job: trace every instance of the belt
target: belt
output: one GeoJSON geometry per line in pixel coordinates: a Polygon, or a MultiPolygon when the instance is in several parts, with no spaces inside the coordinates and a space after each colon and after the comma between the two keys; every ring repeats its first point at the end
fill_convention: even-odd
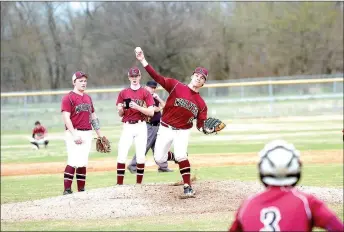
{"type": "Polygon", "coordinates": [[[181,130],[178,128],[176,128],[169,125],[161,121],[161,125],[165,127],[169,128],[173,130],[181,130]]]}
{"type": "Polygon", "coordinates": [[[130,120],[123,123],[133,124],[136,124],[143,121],[140,120],[130,120]]]}
{"type": "Polygon", "coordinates": [[[76,130],[81,131],[88,131],[92,129],[83,129],[75,128],[76,130]]]}
{"type": "Polygon", "coordinates": [[[145,122],[148,124],[152,126],[159,126],[160,124],[160,122],[145,122]]]}

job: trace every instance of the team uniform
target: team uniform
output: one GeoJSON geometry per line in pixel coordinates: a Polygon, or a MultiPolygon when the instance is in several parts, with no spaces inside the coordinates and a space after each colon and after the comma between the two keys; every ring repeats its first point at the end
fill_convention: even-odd
{"type": "Polygon", "coordinates": [[[69,130],[65,126],[65,142],[68,156],[67,165],[66,169],[64,173],[64,181],[65,189],[70,189],[72,184],[73,179],[75,170],[76,170],[76,174],[78,189],[79,191],[83,191],[84,189],[86,178],[86,168],[92,143],[92,134],[91,115],[95,110],[90,96],[84,93],[80,95],[72,91],[62,98],[61,112],[65,111],[70,113],[70,118],[74,128],[77,136],[80,136],[83,142],[80,144],[75,144],[73,136],[69,130]]]}
{"type": "MultiPolygon", "coordinates": [[[[146,121],[147,131],[147,142],[145,154],[146,155],[151,148],[152,150],[154,155],[155,149],[155,145],[157,137],[157,133],[159,128],[161,116],[161,112],[160,111],[154,113],[153,117],[147,117],[146,121]]],[[[136,158],[136,154],[135,154],[131,162],[128,166],[128,169],[133,172],[136,171],[136,165],[137,167],[136,158]]],[[[160,172],[169,171],[168,167],[168,163],[167,161],[163,163],[157,163],[160,172]]],[[[154,102],[154,106],[155,106],[159,107],[159,103],[160,104],[158,100],[153,98],[154,102]]]]}
{"type": "MultiPolygon", "coordinates": [[[[145,153],[147,141],[147,128],[145,120],[145,115],[139,111],[133,108],[129,108],[124,110],[124,114],[122,118],[123,125],[123,129],[121,135],[118,146],[117,169],[117,184],[122,185],[123,183],[125,172],[125,165],[127,158],[128,152],[134,140],[135,143],[136,156],[137,166],[137,182],[138,184],[142,183],[144,173],[145,159],[145,153]]],[[[116,105],[121,104],[125,104],[126,99],[130,99],[130,100],[135,102],[137,105],[142,106],[145,104],[147,108],[153,105],[153,98],[149,92],[145,88],[141,87],[137,90],[134,90],[129,87],[121,91],[118,96],[117,100],[116,105]]]]}
{"type": "Polygon", "coordinates": [[[207,107],[204,101],[198,92],[195,92],[186,85],[172,78],[167,78],[160,75],[153,69],[151,65],[147,65],[145,68],[151,77],[162,86],[165,90],[169,92],[169,96],[166,101],[159,128],[155,147],[154,158],[157,163],[163,163],[168,160],[172,160],[178,162],[179,168],[185,184],[191,187],[190,174],[191,170],[187,155],[187,150],[191,128],[193,127],[193,120],[197,118],[197,127],[200,131],[207,117],[207,107]],[[168,152],[172,144],[174,142],[174,158],[172,153],[168,152]]]}
{"type": "Polygon", "coordinates": [[[38,139],[37,140],[36,136],[42,136],[47,133],[47,129],[43,126],[41,125],[39,128],[35,127],[32,131],[32,138],[30,138],[31,145],[32,144],[36,146],[34,147],[38,149],[40,148],[39,145],[43,145],[47,146],[49,142],[48,138],[46,136],[42,138],[38,139]]]}
{"type": "Polygon", "coordinates": [[[343,231],[343,225],[332,211],[321,201],[312,195],[304,193],[292,187],[279,187],[270,187],[264,192],[247,199],[241,206],[236,215],[236,218],[229,231],[312,231],[312,227],[319,227],[327,230],[328,231],[343,231]]]}

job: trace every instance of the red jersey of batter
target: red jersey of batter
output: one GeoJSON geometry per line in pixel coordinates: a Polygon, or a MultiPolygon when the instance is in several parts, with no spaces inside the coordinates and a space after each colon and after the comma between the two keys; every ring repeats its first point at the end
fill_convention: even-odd
{"type": "MultiPolygon", "coordinates": [[[[140,106],[144,106],[144,101],[147,107],[153,106],[154,102],[152,95],[145,88],[141,87],[137,90],[134,90],[129,87],[129,88],[124,89],[119,93],[116,104],[117,106],[120,102],[124,105],[125,105],[124,100],[130,98],[132,102],[133,101],[140,106]]],[[[139,111],[135,109],[130,108],[128,109],[124,109],[124,114],[122,120],[122,122],[134,121],[138,121],[139,120],[144,121],[146,116],[139,111]]]]}
{"type": "Polygon", "coordinates": [[[267,190],[261,193],[250,197],[243,203],[236,214],[236,218],[229,231],[308,231],[312,231],[312,227],[319,227],[327,230],[328,231],[343,231],[343,224],[331,210],[321,201],[312,195],[304,193],[292,187],[269,187],[267,190]]]}
{"type": "Polygon", "coordinates": [[[207,117],[207,107],[204,101],[198,92],[196,92],[191,89],[186,85],[175,79],[171,78],[164,77],[160,75],[148,64],[145,68],[151,77],[162,86],[165,90],[169,92],[169,95],[166,101],[166,104],[163,111],[161,121],[169,125],[179,129],[188,129],[192,128],[194,119],[197,119],[197,125],[196,125],[198,129],[202,128],[207,117]]]}
{"type": "Polygon", "coordinates": [[[91,115],[94,111],[94,107],[90,96],[84,93],[80,95],[72,91],[71,92],[67,94],[62,98],[61,111],[61,112],[65,111],[71,113],[70,116],[71,121],[75,129],[90,130],[92,129],[91,122],[91,115]]]}
{"type": "Polygon", "coordinates": [[[34,135],[38,134],[36,135],[41,136],[48,131],[46,129],[44,126],[40,126],[40,128],[35,128],[37,127],[33,128],[32,134],[34,135]]]}

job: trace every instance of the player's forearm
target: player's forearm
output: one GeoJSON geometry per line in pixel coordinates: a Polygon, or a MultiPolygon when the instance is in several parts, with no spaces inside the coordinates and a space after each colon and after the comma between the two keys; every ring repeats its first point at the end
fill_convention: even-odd
{"type": "Polygon", "coordinates": [[[152,66],[148,64],[145,60],[144,60],[141,62],[144,67],[150,76],[158,83],[164,88],[165,88],[165,77],[162,76],[156,72],[152,66]],[[144,61],[146,62],[145,64],[144,61]],[[146,67],[145,65],[146,64],[146,67]]]}
{"type": "Polygon", "coordinates": [[[166,102],[159,97],[158,100],[160,104],[160,107],[161,109],[165,107],[166,102]]]}
{"type": "Polygon", "coordinates": [[[121,109],[117,111],[119,116],[119,117],[123,117],[124,113],[124,111],[125,110],[121,109]]]}
{"type": "Polygon", "coordinates": [[[141,107],[137,108],[137,110],[138,110],[142,113],[148,116],[152,117],[154,114],[154,108],[152,107],[147,108],[139,106],[141,107]]]}
{"type": "Polygon", "coordinates": [[[64,119],[64,122],[67,128],[71,133],[74,137],[75,133],[75,130],[72,123],[70,119],[66,119],[65,121],[64,119]]]}
{"type": "Polygon", "coordinates": [[[93,128],[98,136],[99,137],[101,137],[100,128],[100,124],[99,120],[94,112],[93,114],[92,112],[91,119],[91,124],[93,128]]]}
{"type": "Polygon", "coordinates": [[[160,107],[154,106],[154,112],[160,112],[161,110],[161,108],[160,107]]]}

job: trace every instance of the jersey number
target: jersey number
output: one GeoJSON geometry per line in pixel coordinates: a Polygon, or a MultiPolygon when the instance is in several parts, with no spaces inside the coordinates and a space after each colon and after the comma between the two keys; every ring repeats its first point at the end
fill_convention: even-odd
{"type": "Polygon", "coordinates": [[[264,227],[259,231],[280,231],[279,222],[281,219],[281,215],[279,209],[275,207],[269,207],[261,210],[260,215],[260,220],[264,225],[264,227]]]}

